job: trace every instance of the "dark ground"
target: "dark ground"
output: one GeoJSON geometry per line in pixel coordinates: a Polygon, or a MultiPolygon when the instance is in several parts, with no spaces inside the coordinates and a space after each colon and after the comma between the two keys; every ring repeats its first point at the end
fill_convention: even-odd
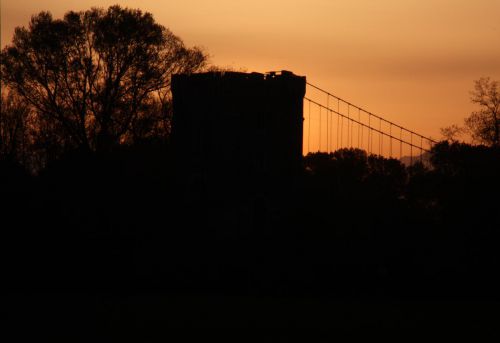
{"type": "Polygon", "coordinates": [[[13,335],[9,341],[24,341],[25,337],[39,338],[65,338],[74,341],[123,341],[152,342],[167,341],[182,332],[184,342],[194,338],[203,331],[208,336],[232,338],[236,341],[294,341],[331,342],[346,335],[401,334],[408,338],[421,334],[496,333],[499,325],[498,302],[479,298],[404,298],[398,299],[384,298],[288,297],[182,294],[169,294],[149,292],[145,294],[90,294],[74,292],[53,292],[38,293],[13,293],[2,296],[3,309],[8,311],[8,319],[3,323],[13,335]],[[230,329],[239,329],[245,331],[234,332],[230,329]]]}
{"type": "Polygon", "coordinates": [[[344,335],[402,332],[402,338],[439,331],[444,334],[495,332],[498,326],[499,252],[499,159],[496,151],[445,146],[433,170],[408,169],[393,160],[368,158],[359,151],[343,151],[334,155],[318,154],[305,159],[305,173],[292,191],[284,189],[250,203],[240,189],[227,189],[208,202],[204,193],[195,201],[181,197],[172,181],[168,160],[158,164],[159,153],[120,152],[110,156],[69,156],[34,178],[15,168],[2,168],[2,310],[6,341],[27,341],[26,336],[42,342],[48,338],[64,338],[68,341],[166,341],[180,332],[185,341],[193,341],[201,329],[210,329],[210,334],[234,341],[292,341],[331,342],[344,335]],[[245,329],[231,335],[233,329],[245,329]]]}

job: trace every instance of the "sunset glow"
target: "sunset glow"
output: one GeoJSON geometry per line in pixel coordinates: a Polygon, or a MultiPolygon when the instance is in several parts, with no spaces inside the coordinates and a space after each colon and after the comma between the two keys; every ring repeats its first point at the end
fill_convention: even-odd
{"type": "Polygon", "coordinates": [[[482,76],[500,79],[500,55],[498,15],[500,11],[500,2],[493,0],[479,0],[397,1],[393,0],[371,1],[289,0],[285,1],[201,0],[176,1],[136,0],[120,1],[70,0],[62,2],[54,0],[35,1],[2,0],[1,43],[3,47],[10,42],[15,27],[28,25],[30,16],[44,10],[50,11],[56,17],[61,17],[67,10],[84,10],[94,6],[103,7],[118,4],[151,12],[159,23],[169,28],[189,45],[203,46],[210,55],[212,64],[250,71],[290,70],[299,75],[306,75],[308,80],[371,111],[428,136],[439,139],[439,128],[455,123],[459,124],[475,108],[468,99],[474,80],[482,76]]]}

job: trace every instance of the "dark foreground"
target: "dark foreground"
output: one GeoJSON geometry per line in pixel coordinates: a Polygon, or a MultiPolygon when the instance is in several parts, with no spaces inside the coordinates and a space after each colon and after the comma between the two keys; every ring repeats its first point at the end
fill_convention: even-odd
{"type": "Polygon", "coordinates": [[[61,336],[69,341],[166,341],[179,328],[187,341],[197,328],[227,329],[244,327],[249,334],[230,336],[235,341],[334,341],[340,334],[403,330],[408,334],[436,331],[455,333],[464,331],[484,333],[497,328],[500,254],[499,151],[482,147],[442,144],[435,149],[431,168],[420,165],[406,169],[399,161],[367,156],[363,151],[346,149],[332,154],[315,154],[304,159],[304,173],[288,187],[270,185],[260,189],[273,191],[256,195],[249,182],[234,170],[227,169],[232,186],[209,193],[186,193],[176,187],[167,149],[126,150],[103,156],[77,154],[65,157],[35,177],[14,168],[2,166],[2,311],[13,341],[26,341],[25,335],[40,340],[61,336]],[[295,331],[300,328],[313,328],[304,337],[295,331]],[[264,336],[264,329],[272,329],[277,334],[264,336]]]}
{"type": "Polygon", "coordinates": [[[437,333],[451,335],[463,333],[487,334],[496,332],[498,325],[498,302],[480,298],[420,298],[382,299],[378,298],[294,297],[182,294],[165,294],[149,292],[145,294],[117,294],[111,293],[91,294],[72,292],[44,292],[40,293],[11,293],[3,296],[3,308],[9,312],[5,327],[14,334],[9,341],[23,341],[28,337],[43,340],[47,338],[65,338],[71,341],[121,341],[154,342],[174,340],[187,341],[194,340],[201,332],[206,337],[228,338],[237,341],[279,342],[286,341],[332,342],[346,334],[363,335],[404,333],[404,337],[410,338],[415,335],[437,333]],[[245,331],[232,331],[227,329],[245,329],[245,331]],[[193,329],[212,329],[207,332],[193,329]]]}

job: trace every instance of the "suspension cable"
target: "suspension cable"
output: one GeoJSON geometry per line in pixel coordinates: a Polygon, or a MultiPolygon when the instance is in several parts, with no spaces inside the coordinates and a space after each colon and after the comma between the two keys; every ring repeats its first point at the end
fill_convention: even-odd
{"type": "MultiPolygon", "coordinates": [[[[372,131],[382,135],[396,140],[403,143],[407,144],[413,148],[418,148],[420,146],[414,145],[412,141],[408,142],[402,139],[402,129],[399,125],[400,131],[400,136],[399,138],[385,132],[381,131],[381,129],[372,128],[368,123],[368,125],[358,121],[352,118],[347,117],[346,115],[342,114],[337,111],[331,109],[327,109],[338,115],[341,119],[345,119],[349,121],[370,129],[372,131]]],[[[326,107],[315,101],[308,98],[304,98],[320,108],[326,109],[326,107]]],[[[423,151],[429,152],[429,149],[423,149],[423,151]]],[[[369,122],[370,124],[370,118],[371,114],[367,112],[369,115],[369,122]]],[[[415,134],[420,137],[421,135],[415,134]]]]}
{"type": "Polygon", "coordinates": [[[319,87],[308,82],[306,82],[308,86],[309,86],[321,92],[328,94],[328,96],[332,97],[338,100],[339,103],[341,101],[349,106],[350,106],[366,113],[389,124],[391,124],[398,128],[399,128],[412,134],[427,140],[435,144],[437,142],[430,138],[424,136],[404,127],[375,114],[360,107],[355,105],[352,103],[329,92],[319,87]]]}

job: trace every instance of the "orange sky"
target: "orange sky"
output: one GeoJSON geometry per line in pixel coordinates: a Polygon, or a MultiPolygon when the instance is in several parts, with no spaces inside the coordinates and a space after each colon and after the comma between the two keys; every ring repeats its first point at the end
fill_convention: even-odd
{"type": "Polygon", "coordinates": [[[473,86],[473,80],[485,75],[500,80],[500,0],[241,0],[114,0],[110,1],[82,0],[1,0],[1,46],[10,42],[14,27],[27,24],[31,15],[42,10],[50,10],[57,18],[69,10],[84,10],[93,6],[106,7],[115,3],[152,12],[158,22],[169,28],[189,45],[204,46],[209,53],[214,64],[259,72],[286,69],[307,77],[309,81],[388,119],[426,135],[439,138],[439,128],[455,123],[460,124],[474,107],[469,101],[469,91],[473,86]]]}

